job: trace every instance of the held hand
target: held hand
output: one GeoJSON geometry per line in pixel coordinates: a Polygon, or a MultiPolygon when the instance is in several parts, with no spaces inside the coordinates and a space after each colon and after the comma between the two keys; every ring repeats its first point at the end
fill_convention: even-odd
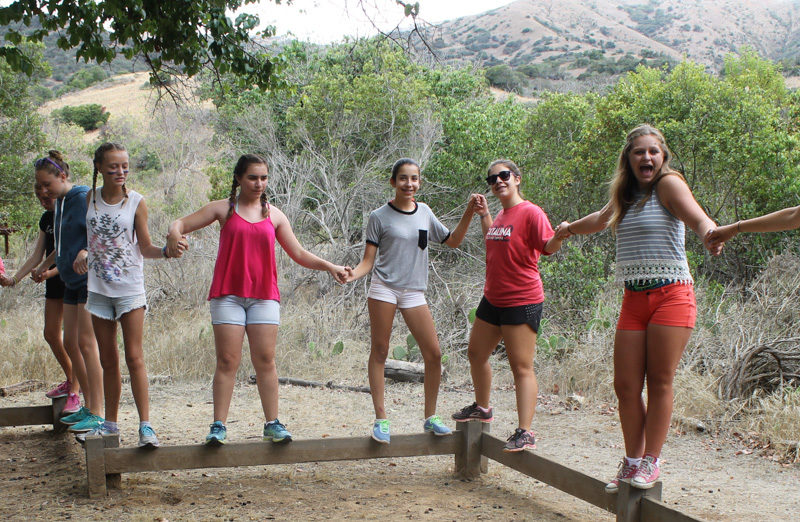
{"type": "Polygon", "coordinates": [[[178,258],[182,256],[184,251],[188,251],[189,247],[187,236],[177,236],[167,235],[166,253],[168,258],[178,258]]]}
{"type": "Polygon", "coordinates": [[[483,217],[488,211],[488,203],[486,199],[485,195],[476,193],[470,195],[470,203],[473,207],[473,211],[483,217]]]}
{"type": "Polygon", "coordinates": [[[350,267],[346,267],[339,265],[331,265],[331,268],[329,268],[329,271],[336,281],[340,284],[344,284],[348,282],[347,280],[348,268],[350,267]]]}
{"type": "Polygon", "coordinates": [[[725,243],[739,233],[739,227],[738,222],[731,224],[717,227],[709,231],[704,239],[704,243],[709,243],[713,244],[720,243],[725,243]]]}
{"type": "Polygon", "coordinates": [[[9,277],[5,274],[0,274],[0,286],[7,287],[14,286],[15,282],[13,278],[9,277]]]}
{"type": "Polygon", "coordinates": [[[73,269],[75,273],[80,275],[88,273],[88,251],[84,249],[79,252],[76,257],[73,263],[73,269]]]}
{"type": "Polygon", "coordinates": [[[733,227],[734,231],[732,234],[727,237],[732,237],[736,232],[736,225],[729,225],[727,226],[709,230],[703,240],[704,245],[713,257],[720,255],[724,247],[725,241],[720,239],[726,236],[726,232],[724,231],[720,234],[716,233],[722,228],[733,227]]]}
{"type": "Polygon", "coordinates": [[[44,272],[47,271],[46,267],[37,267],[36,269],[32,270],[31,274],[31,278],[34,282],[39,283],[40,283],[44,280],[43,275],[44,272]]]}
{"type": "Polygon", "coordinates": [[[41,282],[45,281],[57,275],[58,273],[57,268],[54,268],[43,271],[41,275],[41,282]]]}
{"type": "Polygon", "coordinates": [[[570,231],[570,222],[564,221],[558,225],[555,229],[555,239],[559,240],[563,240],[568,238],[574,235],[570,231]]]}

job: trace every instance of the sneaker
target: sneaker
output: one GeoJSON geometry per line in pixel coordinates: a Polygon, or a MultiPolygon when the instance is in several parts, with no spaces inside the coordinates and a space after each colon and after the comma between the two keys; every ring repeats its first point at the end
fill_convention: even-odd
{"type": "Polygon", "coordinates": [[[215,447],[224,444],[226,439],[227,433],[226,426],[220,421],[214,421],[214,423],[210,425],[210,431],[205,440],[205,445],[215,447]]]}
{"type": "Polygon", "coordinates": [[[265,423],[263,431],[263,441],[271,441],[275,443],[286,442],[290,442],[292,438],[291,434],[277,418],[275,420],[269,423],[265,423]]]}
{"type": "Polygon", "coordinates": [[[518,452],[527,449],[535,449],[536,447],[534,434],[530,431],[526,431],[518,427],[513,434],[508,438],[503,449],[506,452],[518,452]]]}
{"type": "Polygon", "coordinates": [[[380,443],[385,444],[390,444],[390,421],[387,419],[376,419],[373,426],[372,435],[372,439],[380,443]]]}
{"type": "Polygon", "coordinates": [[[87,436],[104,435],[110,435],[119,434],[119,430],[110,430],[104,427],[102,423],[97,428],[81,433],[77,433],[75,438],[79,443],[84,444],[87,436]]]}
{"type": "Polygon", "coordinates": [[[425,432],[431,432],[438,436],[444,436],[449,435],[452,433],[451,429],[444,424],[441,419],[438,415],[434,415],[429,418],[425,420],[423,428],[425,432]]]}
{"type": "Polygon", "coordinates": [[[617,493],[621,481],[629,481],[633,478],[637,471],[638,467],[636,464],[629,465],[627,460],[624,456],[619,465],[617,474],[605,487],[606,492],[611,493],[617,493]]]}
{"type": "Polygon", "coordinates": [[[91,414],[89,410],[85,407],[81,406],[78,411],[69,415],[60,418],[61,423],[69,425],[73,425],[78,423],[84,420],[91,414]]]}
{"type": "Polygon", "coordinates": [[[492,408],[490,408],[485,412],[478,407],[477,402],[474,402],[472,405],[465,407],[452,415],[452,419],[461,422],[472,420],[479,420],[483,422],[491,422],[493,419],[492,408]]]}
{"type": "Polygon", "coordinates": [[[139,428],[139,438],[138,447],[142,448],[146,447],[149,448],[157,448],[160,444],[152,427],[148,425],[144,425],[139,428]]]}
{"type": "Polygon", "coordinates": [[[58,398],[65,397],[69,395],[71,384],[69,381],[64,381],[55,388],[49,391],[45,394],[47,398],[53,399],[58,398]]]}
{"type": "Polygon", "coordinates": [[[656,457],[649,455],[645,455],[640,464],[631,481],[631,485],[640,489],[647,489],[652,488],[659,476],[660,472],[659,466],[656,461],[656,457]]]}
{"type": "Polygon", "coordinates": [[[75,433],[85,432],[90,431],[100,426],[104,422],[103,418],[94,414],[89,413],[87,417],[83,420],[70,426],[68,429],[68,431],[75,433]]]}
{"type": "Polygon", "coordinates": [[[80,398],[78,394],[68,394],[64,407],[62,410],[62,414],[68,414],[77,413],[81,408],[80,398]]]}

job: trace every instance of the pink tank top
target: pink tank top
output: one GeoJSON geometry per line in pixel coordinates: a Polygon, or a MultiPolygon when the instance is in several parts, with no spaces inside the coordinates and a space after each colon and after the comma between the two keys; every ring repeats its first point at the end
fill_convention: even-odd
{"type": "Polygon", "coordinates": [[[235,210],[221,229],[218,253],[208,300],[230,294],[239,297],[281,301],[277,283],[277,272],[275,254],[275,228],[269,217],[255,223],[247,222],[235,210]]]}

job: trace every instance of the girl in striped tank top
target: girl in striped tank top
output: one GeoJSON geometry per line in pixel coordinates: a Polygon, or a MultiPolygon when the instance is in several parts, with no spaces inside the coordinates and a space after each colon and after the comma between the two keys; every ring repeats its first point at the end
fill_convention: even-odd
{"type": "Polygon", "coordinates": [[[673,404],[673,383],[674,375],[695,323],[696,309],[694,293],[684,247],[686,224],[701,238],[712,253],[718,253],[722,246],[712,247],[707,236],[716,226],[698,204],[681,174],[670,167],[671,154],[661,133],[650,125],[641,125],[630,132],[619,158],[610,191],[610,201],[600,210],[571,223],[563,222],[556,230],[556,238],[566,238],[576,234],[592,234],[610,227],[617,234],[616,280],[626,285],[614,343],[614,388],[619,401],[619,412],[626,452],[617,474],[606,486],[607,491],[616,493],[620,480],[629,481],[635,488],[648,489],[654,485],[659,475],[659,456],[669,428],[673,404]],[[647,405],[641,395],[646,380],[648,391],[647,405]]]}
{"type": "Polygon", "coordinates": [[[247,154],[240,157],[233,171],[232,188],[228,199],[213,201],[194,213],[174,221],[169,229],[167,251],[170,256],[177,254],[181,240],[185,234],[219,222],[221,227],[219,246],[209,297],[216,352],[216,368],[213,379],[214,420],[204,443],[209,446],[218,446],[227,442],[226,424],[245,333],[248,338],[257,385],[266,421],[263,431],[263,440],[286,443],[292,440],[291,435],[278,419],[278,378],[275,359],[280,310],[274,244],[276,240],[293,261],[304,267],[329,272],[339,283],[344,283],[347,273],[344,267],[328,262],[305,250],[298,241],[285,214],[268,203],[266,193],[268,171],[267,160],[255,154],[247,154]]]}

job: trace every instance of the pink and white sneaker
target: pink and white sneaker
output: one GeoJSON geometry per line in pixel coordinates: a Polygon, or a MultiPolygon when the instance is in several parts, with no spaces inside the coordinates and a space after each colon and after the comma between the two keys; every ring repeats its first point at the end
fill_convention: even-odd
{"type": "Polygon", "coordinates": [[[631,480],[631,485],[640,489],[648,489],[654,486],[660,474],[659,466],[657,462],[657,458],[651,455],[645,455],[642,460],[635,474],[631,480]]]}
{"type": "Polygon", "coordinates": [[[68,394],[66,402],[64,407],[62,413],[66,414],[70,414],[75,413],[79,411],[81,407],[79,394],[68,394]]]}
{"type": "Polygon", "coordinates": [[[627,459],[624,457],[619,465],[617,474],[605,487],[606,492],[611,493],[616,493],[619,488],[619,483],[622,481],[630,481],[635,475],[639,467],[635,464],[629,465],[627,459]]]}
{"type": "Polygon", "coordinates": [[[65,397],[69,395],[71,384],[69,381],[64,381],[55,388],[49,391],[45,394],[47,398],[53,399],[58,398],[65,397]]]}

